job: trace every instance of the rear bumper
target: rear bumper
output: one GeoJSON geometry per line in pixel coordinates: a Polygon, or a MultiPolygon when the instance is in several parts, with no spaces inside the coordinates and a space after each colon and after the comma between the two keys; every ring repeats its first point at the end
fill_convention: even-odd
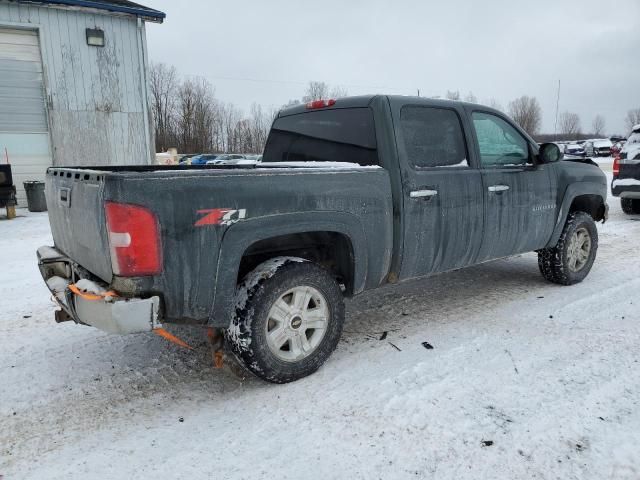
{"type": "MultiPolygon", "coordinates": [[[[148,332],[161,327],[159,320],[159,311],[160,299],[156,295],[149,298],[125,298],[114,296],[87,295],[83,296],[73,293],[68,286],[76,283],[84,278],[80,270],[69,258],[53,247],[43,246],[37,250],[39,268],[45,282],[57,304],[74,322],[95,327],[108,333],[121,334],[148,332]]],[[[95,284],[96,289],[101,289],[99,285],[95,284]]]]}
{"type": "Polygon", "coordinates": [[[640,199],[640,180],[632,179],[625,178],[625,179],[614,178],[612,182],[611,187],[612,195],[618,197],[625,198],[640,199]]]}

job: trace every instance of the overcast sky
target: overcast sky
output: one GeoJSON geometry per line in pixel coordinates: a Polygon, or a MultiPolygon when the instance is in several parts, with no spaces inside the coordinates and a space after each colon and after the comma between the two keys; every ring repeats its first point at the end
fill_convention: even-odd
{"type": "Polygon", "coordinates": [[[303,95],[307,81],[317,80],[345,87],[350,94],[383,93],[415,95],[418,88],[423,96],[444,96],[448,90],[459,90],[464,97],[471,90],[481,104],[494,97],[505,109],[510,100],[524,94],[538,97],[543,113],[542,131],[553,132],[558,79],[561,83],[560,110],[579,113],[583,131],[589,131],[595,114],[605,116],[607,134],[624,133],[624,117],[629,108],[640,108],[640,1],[541,1],[531,2],[486,0],[480,1],[325,0],[313,3],[304,1],[140,0],[144,5],[164,11],[168,16],[162,25],[147,24],[149,58],[176,66],[182,76],[204,76],[214,85],[217,97],[247,110],[253,101],[267,106],[278,106],[303,95]]]}

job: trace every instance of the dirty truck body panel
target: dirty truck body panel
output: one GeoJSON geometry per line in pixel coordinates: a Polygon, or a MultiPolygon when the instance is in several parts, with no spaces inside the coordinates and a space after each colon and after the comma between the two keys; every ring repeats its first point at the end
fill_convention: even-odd
{"type": "Polygon", "coordinates": [[[118,173],[111,168],[109,172],[99,172],[86,181],[93,182],[94,176],[101,177],[96,185],[82,186],[83,180],[65,174],[77,169],[53,169],[63,173],[62,177],[48,175],[47,204],[59,204],[50,210],[56,247],[106,283],[114,285],[119,292],[132,297],[160,294],[163,299],[163,316],[166,321],[217,324],[213,312],[228,312],[236,284],[240,260],[245,250],[257,241],[290,233],[322,231],[342,233],[351,239],[355,269],[354,287],[359,291],[381,285],[387,272],[391,253],[391,195],[388,174],[382,169],[220,169],[118,173]],[[118,277],[113,274],[109,257],[108,234],[103,208],[90,208],[108,201],[145,206],[155,214],[161,227],[163,269],[159,275],[135,278],[118,277]],[[212,211],[217,209],[244,210],[243,220],[216,221],[212,211]],[[70,206],[62,205],[57,197],[61,188],[72,189],[70,206]],[[102,249],[102,255],[86,254],[97,246],[102,249]],[[96,198],[84,194],[89,187],[96,198]],[[94,215],[77,214],[86,209],[94,215]]]}
{"type": "MultiPolygon", "coordinates": [[[[56,167],[48,170],[46,192],[55,249],[76,272],[68,282],[83,274],[126,299],[159,299],[156,322],[199,324],[227,328],[234,310],[237,281],[261,260],[291,252],[319,263],[335,273],[348,296],[386,283],[429,275],[554,245],[577,197],[598,203],[593,218],[605,215],[606,181],[598,166],[568,162],[542,163],[538,145],[505,115],[489,108],[460,102],[393,96],[370,96],[342,99],[317,111],[299,105],[281,112],[273,123],[264,154],[264,163],[253,166],[56,167]],[[109,203],[140,206],[151,212],[157,221],[162,268],[152,275],[124,276],[114,272],[114,253],[124,237],[109,230],[104,206],[109,203]]],[[[41,265],[45,278],[63,270],[59,265],[48,269],[41,265]]]]}

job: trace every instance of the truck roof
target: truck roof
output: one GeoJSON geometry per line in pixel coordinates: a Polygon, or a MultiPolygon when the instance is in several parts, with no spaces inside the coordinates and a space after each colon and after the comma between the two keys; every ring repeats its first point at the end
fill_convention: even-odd
{"type": "MultiPolygon", "coordinates": [[[[450,107],[456,105],[475,105],[475,104],[453,100],[401,95],[381,95],[386,97],[393,102],[399,101],[405,103],[409,101],[431,105],[445,107],[450,107]]],[[[371,94],[369,95],[352,96],[337,98],[334,106],[321,107],[322,109],[357,108],[367,107],[374,98],[381,96],[377,94],[371,94]]],[[[280,117],[302,113],[309,111],[305,103],[302,103],[281,109],[278,115],[280,117]]]]}

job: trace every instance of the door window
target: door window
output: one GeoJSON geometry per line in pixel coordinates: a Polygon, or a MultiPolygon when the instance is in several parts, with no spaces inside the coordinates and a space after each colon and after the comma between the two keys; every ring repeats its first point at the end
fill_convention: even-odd
{"type": "Polygon", "coordinates": [[[484,167],[507,166],[520,166],[529,163],[529,159],[528,142],[516,129],[507,122],[498,116],[482,112],[473,112],[472,117],[480,151],[481,165],[484,167]]]}
{"type": "Polygon", "coordinates": [[[406,153],[410,164],[418,168],[441,167],[468,167],[466,145],[460,121],[455,111],[447,109],[417,106],[403,106],[400,116],[402,136],[406,153]]]}

